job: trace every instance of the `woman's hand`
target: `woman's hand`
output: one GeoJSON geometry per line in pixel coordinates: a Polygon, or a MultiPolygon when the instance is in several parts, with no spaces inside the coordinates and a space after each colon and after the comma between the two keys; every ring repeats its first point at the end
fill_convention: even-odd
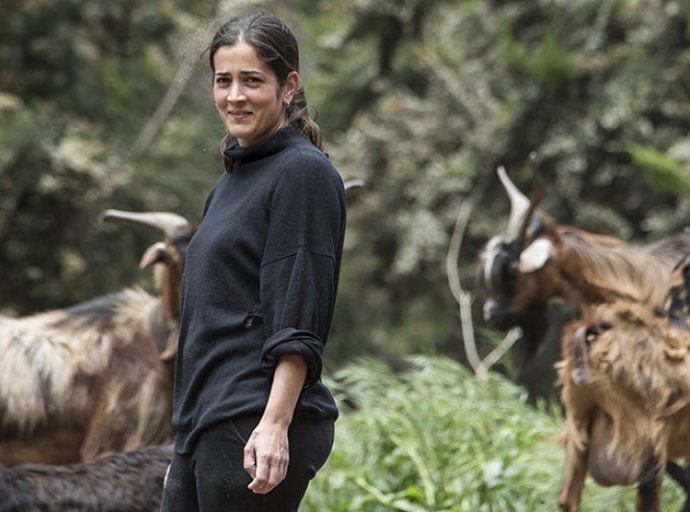
{"type": "Polygon", "coordinates": [[[269,492],[285,479],[288,470],[289,456],[288,431],[297,401],[303,387],[307,373],[306,363],[299,355],[284,355],[279,361],[275,368],[272,386],[264,413],[245,446],[243,466],[253,479],[248,488],[258,494],[264,494],[269,492]]]}
{"type": "Polygon", "coordinates": [[[248,488],[258,494],[266,494],[276,487],[286,477],[289,460],[289,450],[287,430],[284,426],[262,420],[253,431],[244,449],[244,467],[253,479],[248,488]]]}

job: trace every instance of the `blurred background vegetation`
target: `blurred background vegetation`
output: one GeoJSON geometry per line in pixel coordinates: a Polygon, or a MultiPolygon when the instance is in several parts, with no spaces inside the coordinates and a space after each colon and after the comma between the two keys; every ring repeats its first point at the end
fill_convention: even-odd
{"type": "MultiPolygon", "coordinates": [[[[348,235],[334,328],[326,353],[328,377],[340,375],[338,399],[374,416],[343,414],[343,437],[328,467],[358,469],[377,449],[389,455],[376,474],[337,471],[319,484],[346,501],[316,504],[313,510],[535,510],[536,499],[553,509],[560,468],[551,448],[544,451],[545,492],[527,493],[536,465],[533,432],[555,434],[560,424],[554,371],[560,322],[568,312],[554,304],[550,337],[529,372],[517,376],[509,353],[495,368],[505,381],[498,388],[519,384],[495,405],[507,414],[495,421],[486,407],[469,407],[485,398],[463,392],[473,385],[471,374],[456,383],[466,364],[458,307],[448,287],[445,262],[454,223],[463,205],[472,209],[457,264],[462,286],[471,293],[477,257],[485,241],[505,228],[509,204],[498,184],[495,168],[504,164],[514,181],[526,191],[530,177],[527,156],[534,151],[549,194],[542,207],[562,223],[636,242],[650,241],[683,229],[690,219],[690,0],[267,0],[250,4],[277,13],[293,28],[302,46],[302,80],[324,133],[330,157],[345,179],[362,178],[368,184],[349,195],[348,235]],[[400,410],[389,410],[371,394],[390,392],[384,381],[363,388],[358,398],[345,393],[343,374],[361,366],[382,379],[392,370],[404,372],[412,355],[427,356],[440,384],[399,402],[400,410]],[[421,471],[417,459],[427,460],[429,447],[395,440],[407,434],[385,427],[408,415],[438,414],[457,457],[452,483],[421,471]],[[498,442],[492,421],[505,425],[507,444],[524,450],[488,454],[472,443],[498,442]],[[493,482],[477,490],[463,459],[470,454],[488,459],[473,468],[493,482]],[[397,456],[412,464],[396,490],[389,474],[402,466],[397,456]],[[362,447],[357,429],[366,427],[371,437],[372,447],[362,447]],[[510,477],[511,457],[528,461],[514,468],[521,477],[510,477]],[[434,410],[417,407],[426,400],[442,400],[434,410]],[[352,460],[345,447],[365,450],[352,460]],[[356,492],[360,509],[345,503],[356,492]],[[530,427],[536,414],[547,427],[530,427]],[[548,404],[529,410],[524,402],[548,404]],[[379,363],[362,366],[362,356],[379,363]],[[392,506],[397,498],[414,504],[392,506]]],[[[0,314],[21,315],[69,305],[134,284],[153,289],[152,276],[137,269],[139,256],[160,235],[143,228],[102,225],[98,215],[106,208],[173,211],[197,222],[207,192],[222,171],[218,146],[223,130],[211,98],[211,81],[205,49],[216,25],[249,4],[226,0],[4,0],[0,6],[0,226],[0,314]]],[[[488,353],[503,337],[486,329],[475,300],[474,327],[480,355],[488,353]]],[[[437,470],[452,462],[437,460],[437,470]]]]}

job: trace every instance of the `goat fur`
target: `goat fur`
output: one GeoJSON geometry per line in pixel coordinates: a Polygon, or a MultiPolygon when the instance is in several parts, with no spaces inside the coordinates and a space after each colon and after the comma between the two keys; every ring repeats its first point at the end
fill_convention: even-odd
{"type": "Polygon", "coordinates": [[[88,461],[106,451],[125,451],[169,441],[175,433],[171,424],[173,375],[178,336],[180,289],[186,248],[196,228],[180,216],[166,213],[137,214],[109,210],[103,219],[110,222],[141,223],[162,229],[166,235],[165,241],[156,243],[145,252],[140,263],[141,269],[155,265],[159,296],[153,296],[138,288],[131,288],[68,308],[15,319],[3,318],[0,322],[0,464],[11,466],[27,463],[65,464],[88,461]]]}
{"type": "Polygon", "coordinates": [[[155,512],[159,510],[162,496],[164,477],[172,456],[172,444],[167,444],[142,448],[128,452],[102,454],[93,461],[62,466],[30,464],[0,469],[0,512],[155,512]]]}
{"type": "Polygon", "coordinates": [[[78,306],[0,323],[0,457],[0,463],[10,466],[24,462],[69,463],[91,459],[101,452],[111,450],[129,450],[145,445],[159,443],[171,438],[172,367],[170,363],[162,360],[152,332],[152,321],[158,318],[159,299],[139,289],[127,289],[120,293],[100,298],[78,306]]]}
{"type": "Polygon", "coordinates": [[[566,415],[564,478],[559,500],[561,510],[571,512],[578,511],[586,471],[601,485],[631,485],[637,483],[654,489],[648,493],[654,497],[642,508],[638,491],[638,510],[659,510],[659,495],[665,464],[669,459],[690,457],[690,332],[685,323],[676,321],[662,309],[641,303],[619,300],[585,309],[582,319],[571,322],[564,331],[562,342],[563,359],[558,366],[566,415]]]}

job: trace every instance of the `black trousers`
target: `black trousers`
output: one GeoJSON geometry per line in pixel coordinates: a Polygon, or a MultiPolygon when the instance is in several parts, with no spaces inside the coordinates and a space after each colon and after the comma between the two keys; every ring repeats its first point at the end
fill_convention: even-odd
{"type": "Polygon", "coordinates": [[[290,459],[286,479],[266,495],[255,494],[247,488],[252,479],[243,467],[243,450],[249,435],[258,422],[260,418],[245,418],[240,420],[222,422],[204,431],[199,437],[192,452],[181,454],[176,451],[173,456],[161,507],[161,512],[297,512],[310,481],[325,463],[332,449],[334,438],[334,421],[330,419],[316,419],[294,418],[288,433],[290,452],[290,459]]]}

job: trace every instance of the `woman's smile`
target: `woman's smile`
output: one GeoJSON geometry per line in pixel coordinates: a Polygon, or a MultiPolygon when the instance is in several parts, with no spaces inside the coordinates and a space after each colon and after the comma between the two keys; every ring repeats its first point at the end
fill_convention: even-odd
{"type": "Polygon", "coordinates": [[[229,115],[234,119],[238,121],[240,121],[248,118],[251,114],[251,112],[246,110],[229,110],[229,115]]]}

